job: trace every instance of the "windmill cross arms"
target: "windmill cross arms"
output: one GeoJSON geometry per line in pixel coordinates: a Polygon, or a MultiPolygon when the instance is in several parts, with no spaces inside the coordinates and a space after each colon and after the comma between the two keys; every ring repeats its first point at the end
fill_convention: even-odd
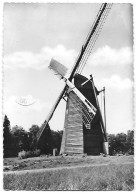
{"type": "MultiPolygon", "coordinates": [[[[69,81],[73,81],[72,80],[75,74],[79,68],[83,68],[84,65],[93,47],[100,32],[107,16],[109,11],[111,7],[111,4],[103,3],[97,15],[96,20],[95,20],[90,32],[85,43],[82,47],[81,51],[78,57],[77,58],[76,62],[73,67],[73,68],[69,77],[69,81]]],[[[63,96],[65,94],[67,89],[67,85],[66,85],[59,96],[55,104],[49,114],[46,120],[45,119],[45,124],[43,129],[41,129],[37,135],[37,136],[38,141],[42,133],[46,127],[47,124],[51,118],[56,108],[63,96]]],[[[64,68],[63,70],[65,71],[66,69],[64,68]]],[[[63,76],[65,75],[65,72],[62,73],[64,73],[63,76]]],[[[59,73],[56,70],[57,74],[59,73]]]]}

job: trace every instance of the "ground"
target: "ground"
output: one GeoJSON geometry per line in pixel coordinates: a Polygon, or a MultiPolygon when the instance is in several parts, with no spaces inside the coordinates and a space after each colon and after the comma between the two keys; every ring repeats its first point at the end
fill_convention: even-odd
{"type": "Polygon", "coordinates": [[[28,170],[35,169],[54,168],[59,167],[76,166],[83,165],[81,166],[92,165],[100,165],[105,164],[120,163],[120,164],[125,163],[133,163],[133,156],[110,156],[106,157],[100,156],[87,156],[87,157],[83,155],[83,156],[78,155],[76,156],[57,156],[53,157],[53,156],[48,157],[46,156],[31,158],[26,159],[12,158],[5,158],[4,161],[4,171],[11,171],[28,170]]]}
{"type": "Polygon", "coordinates": [[[109,156],[105,157],[101,156],[82,156],[51,156],[49,157],[45,156],[33,158],[24,159],[12,158],[8,158],[4,159],[4,189],[9,190],[133,190],[134,183],[133,179],[134,179],[133,171],[134,173],[134,160],[133,156],[109,156]]]}

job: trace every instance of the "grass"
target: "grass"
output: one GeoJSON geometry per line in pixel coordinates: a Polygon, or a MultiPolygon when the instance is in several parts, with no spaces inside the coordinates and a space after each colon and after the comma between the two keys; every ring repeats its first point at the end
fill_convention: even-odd
{"type": "Polygon", "coordinates": [[[80,167],[69,169],[57,169],[52,170],[33,173],[28,172],[23,174],[5,174],[4,177],[4,189],[7,190],[120,190],[129,191],[134,189],[134,170],[133,163],[125,164],[120,164],[114,163],[116,164],[109,164],[106,166],[101,166],[80,167]]]}
{"type": "Polygon", "coordinates": [[[115,163],[120,164],[132,162],[133,163],[134,161],[133,156],[112,156],[108,157],[96,156],[89,156],[85,157],[79,156],[69,156],[63,157],[59,156],[51,157],[45,157],[45,156],[43,157],[30,158],[19,160],[21,159],[15,158],[8,158],[4,159],[4,167],[8,166],[12,167],[8,170],[7,170],[7,167],[5,171],[8,171],[13,170],[11,171],[24,170],[35,169],[52,168],[57,167],[76,166],[81,165],[83,166],[88,164],[91,165],[104,164],[108,164],[115,163]]]}

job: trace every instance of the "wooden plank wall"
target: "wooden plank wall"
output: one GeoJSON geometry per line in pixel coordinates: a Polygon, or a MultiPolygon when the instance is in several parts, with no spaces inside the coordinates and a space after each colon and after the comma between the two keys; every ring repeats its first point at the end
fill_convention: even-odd
{"type": "Polygon", "coordinates": [[[72,102],[69,98],[68,100],[66,110],[65,120],[63,134],[61,146],[60,154],[79,154],[83,154],[84,150],[83,141],[83,131],[82,114],[80,108],[81,107],[78,107],[78,111],[76,111],[72,102]]]}

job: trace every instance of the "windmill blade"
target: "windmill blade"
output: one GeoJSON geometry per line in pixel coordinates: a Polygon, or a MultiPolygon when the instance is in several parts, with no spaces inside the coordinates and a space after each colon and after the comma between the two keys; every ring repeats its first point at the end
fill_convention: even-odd
{"type": "Polygon", "coordinates": [[[57,107],[65,92],[67,88],[67,87],[66,85],[58,97],[51,110],[47,116],[44,122],[44,124],[40,130],[38,131],[37,136],[37,142],[38,142],[43,132],[46,128],[46,127],[48,124],[48,123],[52,117],[54,112],[55,111],[57,107]]]}
{"type": "Polygon", "coordinates": [[[57,61],[52,58],[50,63],[49,68],[51,69],[56,73],[62,77],[64,77],[66,74],[68,69],[63,65],[57,61]]]}
{"type": "Polygon", "coordinates": [[[81,51],[72,70],[70,78],[70,80],[71,80],[76,72],[81,73],[92,50],[100,33],[105,22],[110,10],[112,6],[112,3],[103,3],[101,6],[99,11],[92,26],[88,35],[86,39],[85,43],[82,47],[81,51]]]}

